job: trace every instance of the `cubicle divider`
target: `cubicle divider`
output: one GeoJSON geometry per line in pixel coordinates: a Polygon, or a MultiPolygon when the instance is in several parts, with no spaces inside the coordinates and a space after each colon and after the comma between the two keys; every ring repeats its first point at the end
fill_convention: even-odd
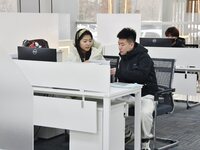
{"type": "Polygon", "coordinates": [[[181,48],[163,47],[146,47],[148,50],[148,54],[149,52],[150,56],[156,58],[156,57],[161,58],[172,58],[176,59],[176,67],[187,67],[192,66],[198,68],[199,68],[200,64],[200,58],[199,60],[200,52],[200,48],[181,48]]]}
{"type": "MultiPolygon", "coordinates": [[[[117,44],[118,38],[117,39],[117,34],[124,28],[125,28],[129,27],[134,29],[136,31],[137,35],[140,35],[141,25],[141,14],[136,14],[137,13],[133,14],[97,14],[97,24],[98,28],[97,29],[98,35],[98,39],[97,39],[100,43],[108,45],[108,44],[112,43],[117,44]]],[[[135,40],[139,42],[139,36],[135,37],[138,38],[135,40]]]]}
{"type": "Polygon", "coordinates": [[[0,48],[1,52],[0,53],[0,66],[1,70],[0,77],[0,150],[33,150],[33,94],[33,90],[30,84],[21,71],[17,66],[5,52],[0,48]]]}
{"type": "MultiPolygon", "coordinates": [[[[42,13],[41,14],[37,13],[1,13],[0,16],[1,23],[0,26],[1,37],[0,38],[0,44],[2,47],[2,49],[10,53],[16,53],[17,51],[17,46],[23,45],[22,44],[23,40],[28,39],[26,40],[35,39],[44,39],[49,42],[48,43],[50,48],[57,48],[58,46],[59,30],[61,28],[59,22],[60,24],[59,19],[60,19],[58,14],[54,14],[42,13]],[[9,33],[11,33],[12,37],[9,36],[9,33]]],[[[65,20],[69,20],[69,14],[67,17],[67,15],[64,17],[68,19],[62,19],[66,22],[65,20]]]]}
{"type": "Polygon", "coordinates": [[[110,69],[109,63],[103,65],[95,63],[83,63],[63,62],[59,62],[55,63],[53,62],[35,61],[31,61],[15,60],[15,61],[19,66],[27,77],[33,87],[34,86],[47,87],[56,88],[71,89],[83,91],[92,91],[104,93],[109,93],[110,85],[110,72],[109,67],[110,69]]]}
{"type": "Polygon", "coordinates": [[[104,61],[89,63],[56,62],[33,61],[21,60],[14,60],[33,87],[34,93],[36,94],[34,97],[34,125],[65,129],[70,129],[70,150],[77,150],[81,149],[94,150],[92,149],[101,150],[124,150],[124,138],[125,120],[124,116],[126,103],[120,101],[116,101],[116,98],[134,93],[136,97],[135,124],[135,148],[140,150],[140,129],[141,125],[140,112],[141,104],[140,99],[142,86],[135,84],[132,85],[122,84],[111,86],[110,81],[110,66],[109,62],[104,61]],[[49,94],[46,96],[42,94],[49,94]]]}

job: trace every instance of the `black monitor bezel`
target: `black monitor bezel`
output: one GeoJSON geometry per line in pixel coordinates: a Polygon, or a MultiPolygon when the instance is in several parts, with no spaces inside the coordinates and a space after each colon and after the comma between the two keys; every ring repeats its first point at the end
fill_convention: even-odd
{"type": "Polygon", "coordinates": [[[149,38],[141,37],[140,40],[140,44],[144,46],[151,47],[172,47],[173,41],[175,41],[175,38],[149,38]]]}
{"type": "Polygon", "coordinates": [[[57,54],[56,49],[52,48],[32,48],[28,47],[18,46],[17,49],[18,55],[18,59],[22,60],[26,60],[41,61],[46,61],[57,62],[57,54]]]}

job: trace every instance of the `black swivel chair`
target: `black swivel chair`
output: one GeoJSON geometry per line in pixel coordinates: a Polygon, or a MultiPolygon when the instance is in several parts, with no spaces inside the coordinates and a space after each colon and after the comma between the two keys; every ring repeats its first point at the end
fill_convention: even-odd
{"type": "Polygon", "coordinates": [[[175,89],[172,88],[172,81],[174,73],[175,59],[170,59],[156,58],[151,59],[153,60],[155,69],[157,81],[159,90],[158,91],[155,95],[155,110],[153,115],[154,115],[153,131],[154,137],[153,148],[159,150],[168,149],[170,148],[178,145],[178,141],[166,138],[163,138],[157,137],[156,132],[156,128],[157,116],[172,113],[174,109],[174,103],[173,96],[172,96],[175,89]],[[159,141],[165,144],[167,144],[163,146],[158,148],[156,146],[156,141],[159,141]]]}
{"type": "Polygon", "coordinates": [[[22,44],[23,46],[28,47],[32,47],[32,46],[36,44],[34,43],[38,43],[41,47],[42,48],[49,48],[48,42],[46,40],[42,39],[35,39],[31,40],[24,40],[22,44]]]}
{"type": "MultiPolygon", "coordinates": [[[[118,68],[119,62],[119,56],[112,56],[104,55],[105,60],[110,61],[110,67],[113,68],[118,68]]],[[[118,79],[112,76],[111,77],[111,82],[116,82],[117,80],[118,79]]]]}

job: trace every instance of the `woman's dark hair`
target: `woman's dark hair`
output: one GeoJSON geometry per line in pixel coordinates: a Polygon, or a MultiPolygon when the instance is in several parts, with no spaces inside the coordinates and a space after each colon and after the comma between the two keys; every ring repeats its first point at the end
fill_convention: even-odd
{"type": "Polygon", "coordinates": [[[92,34],[89,30],[85,29],[80,29],[76,32],[75,39],[75,46],[78,52],[82,62],[85,62],[83,61],[88,60],[91,54],[91,48],[90,50],[90,51],[89,51],[85,53],[84,54],[80,46],[80,40],[86,35],[90,35],[91,37],[91,39],[93,39],[93,35],[92,34]]]}
{"type": "Polygon", "coordinates": [[[166,37],[170,36],[175,37],[179,37],[179,32],[177,28],[173,26],[174,27],[169,27],[165,32],[166,37]]]}
{"type": "Polygon", "coordinates": [[[125,39],[129,40],[133,42],[135,42],[136,38],[136,31],[130,28],[124,28],[118,33],[117,37],[120,39],[125,39]]]}

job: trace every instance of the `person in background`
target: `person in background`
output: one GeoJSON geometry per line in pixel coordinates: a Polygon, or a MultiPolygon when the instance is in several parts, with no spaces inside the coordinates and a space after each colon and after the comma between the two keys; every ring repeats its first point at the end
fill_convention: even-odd
{"type": "Polygon", "coordinates": [[[172,26],[174,27],[169,27],[165,32],[165,36],[167,37],[174,38],[172,42],[172,45],[170,46],[175,47],[185,47],[185,39],[180,37],[179,36],[179,31],[176,27],[172,26]]]}
{"type": "MultiPolygon", "coordinates": [[[[142,150],[150,150],[149,143],[150,145],[150,140],[153,136],[151,133],[152,126],[153,122],[154,100],[154,94],[158,91],[156,76],[155,74],[154,65],[152,60],[148,54],[148,50],[141,45],[136,42],[135,43],[136,37],[136,31],[130,28],[124,28],[117,34],[118,40],[119,54],[121,58],[118,69],[117,67],[111,70],[111,74],[118,78],[119,82],[131,83],[135,83],[142,84],[143,86],[142,90],[141,105],[141,114],[142,146],[142,150]]],[[[131,130],[130,130],[128,126],[126,126],[125,137],[125,142],[126,144],[132,141],[133,139],[133,134],[131,130]]],[[[132,108],[134,105],[134,96],[130,95],[131,96],[126,96],[119,99],[121,101],[126,101],[132,108]]]]}
{"type": "Polygon", "coordinates": [[[94,41],[92,33],[89,30],[85,29],[81,29],[77,31],[75,35],[75,42],[74,46],[70,51],[69,55],[67,56],[66,61],[77,62],[86,62],[94,60],[100,60],[104,59],[103,56],[102,52],[102,48],[101,48],[100,44],[95,41],[94,41]]]}

